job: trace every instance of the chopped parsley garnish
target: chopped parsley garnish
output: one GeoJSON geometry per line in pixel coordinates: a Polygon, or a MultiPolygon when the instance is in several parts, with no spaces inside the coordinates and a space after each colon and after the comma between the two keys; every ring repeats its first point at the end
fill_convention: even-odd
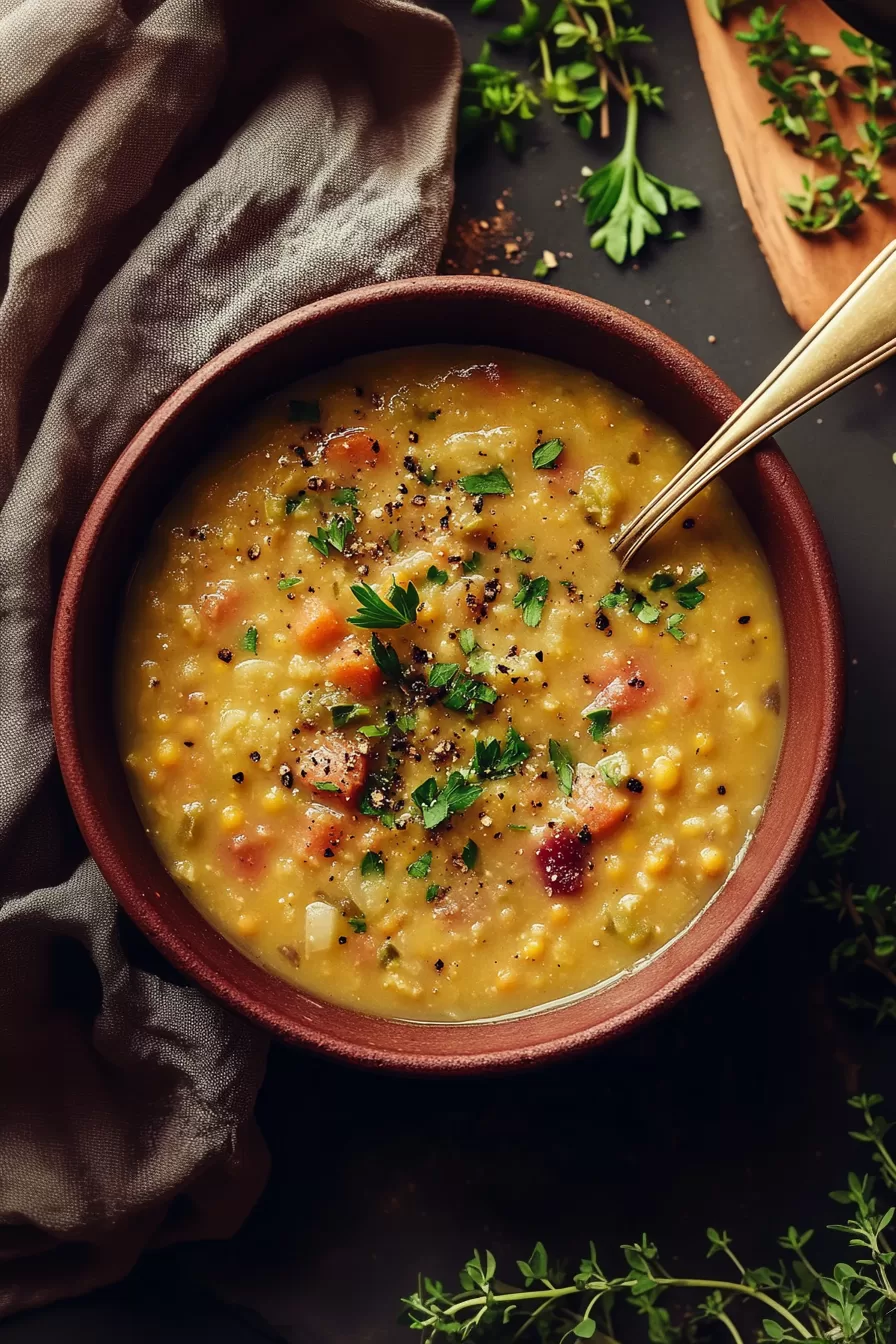
{"type": "Polygon", "coordinates": [[[369,717],[369,711],[367,707],[357,704],[344,704],[330,707],[333,721],[335,727],[343,727],[362,718],[369,717]]]}
{"type": "Polygon", "coordinates": [[[520,587],[513,600],[513,608],[522,608],[523,619],[526,626],[533,628],[538,626],[541,620],[544,606],[549,590],[549,580],[545,577],[530,578],[525,575],[520,575],[519,579],[520,587]]]}
{"type": "Polygon", "coordinates": [[[348,922],[353,931],[358,934],[364,933],[368,930],[365,916],[354,916],[349,918],[348,922]]]}
{"type": "Polygon", "coordinates": [[[507,495],[512,493],[513,487],[502,467],[496,467],[483,474],[472,474],[460,478],[458,483],[465,492],[472,495],[507,495]]]}
{"type": "Polygon", "coordinates": [[[686,632],[683,628],[683,624],[685,617],[683,613],[675,613],[667,618],[666,627],[669,634],[677,641],[682,641],[685,637],[686,632]]]}
{"type": "Polygon", "coordinates": [[[659,620],[660,608],[653,606],[641,593],[634,593],[630,608],[631,613],[639,619],[643,624],[654,624],[659,620]]]}
{"type": "Polygon", "coordinates": [[[479,855],[479,848],[475,841],[469,839],[464,846],[461,855],[462,861],[468,870],[472,870],[477,862],[479,855]]]}
{"type": "Polygon", "coordinates": [[[620,606],[624,606],[630,599],[632,595],[630,591],[620,584],[611,592],[605,595],[599,599],[599,606],[609,610],[620,606]]]}
{"type": "Polygon", "coordinates": [[[675,580],[673,576],[667,573],[660,572],[653,575],[649,585],[651,591],[659,591],[666,588],[674,586],[675,580]]]}
{"type": "Polygon", "coordinates": [[[489,675],[494,671],[495,660],[493,655],[487,651],[476,648],[468,657],[468,671],[474,675],[489,675]]]}
{"type": "Polygon", "coordinates": [[[286,497],[285,504],[285,512],[287,516],[290,515],[305,503],[307,499],[307,494],[305,490],[301,490],[294,494],[286,497]]]}
{"type": "Polygon", "coordinates": [[[478,551],[474,551],[462,564],[462,569],[465,574],[472,574],[481,572],[481,566],[482,556],[478,551]]]}
{"type": "Polygon", "coordinates": [[[513,560],[525,563],[529,563],[533,558],[533,553],[525,548],[515,547],[510,549],[505,553],[507,557],[513,560]]]}
{"type": "Polygon", "coordinates": [[[450,774],[445,785],[440,789],[435,778],[431,777],[413,791],[411,798],[421,812],[422,821],[425,827],[432,829],[444,822],[448,817],[469,807],[480,797],[483,791],[482,786],[468,781],[458,770],[450,774]]]}
{"type": "Polygon", "coordinates": [[[612,712],[610,708],[600,708],[596,710],[587,710],[582,713],[589,723],[589,734],[596,743],[602,741],[610,727],[612,712]]]}
{"type": "Polygon", "coordinates": [[[708,576],[705,571],[701,571],[685,584],[677,588],[674,593],[675,600],[687,610],[694,610],[705,598],[705,594],[699,590],[698,585],[708,582],[708,576]]]}
{"type": "Polygon", "coordinates": [[[320,401],[310,401],[294,399],[290,399],[287,404],[289,419],[294,422],[319,423],[321,418],[320,401]]]}
{"type": "Polygon", "coordinates": [[[599,773],[604,782],[611,787],[619,787],[624,776],[628,774],[628,763],[625,757],[619,752],[605,758],[598,766],[599,773]]]}
{"type": "Polygon", "coordinates": [[[399,715],[396,721],[395,726],[401,733],[410,733],[416,726],[416,716],[413,714],[408,714],[404,715],[399,715]]]}
{"type": "Polygon", "coordinates": [[[371,638],[371,653],[375,663],[388,681],[399,682],[402,676],[402,666],[397,653],[391,645],[382,641],[374,631],[371,638]]]}
{"type": "Polygon", "coordinates": [[[297,585],[301,584],[303,580],[301,576],[291,576],[279,580],[277,586],[279,590],[287,590],[297,585]]]}
{"type": "Polygon", "coordinates": [[[241,638],[238,643],[238,647],[243,650],[252,654],[257,654],[258,634],[258,629],[254,626],[249,626],[241,638]]]}
{"type": "Polygon", "coordinates": [[[554,464],[564,448],[564,442],[556,438],[538,445],[534,450],[532,456],[532,464],[535,469],[544,469],[554,464]]]}
{"type": "Polygon", "coordinates": [[[356,507],[358,503],[358,489],[351,487],[340,487],[332,494],[332,503],[335,505],[347,505],[352,507],[356,507]]]}
{"type": "Polygon", "coordinates": [[[389,830],[395,826],[393,792],[397,782],[397,758],[389,756],[385,767],[372,773],[368,778],[366,786],[358,804],[359,811],[364,815],[376,818],[389,830]]]}
{"type": "Polygon", "coordinates": [[[516,832],[528,832],[531,828],[527,825],[510,823],[507,827],[508,830],[516,832]]]}
{"type": "Polygon", "coordinates": [[[494,704],[498,698],[498,692],[492,687],[481,681],[476,680],[453,663],[436,663],[429,667],[427,673],[428,684],[434,689],[448,688],[442,702],[446,708],[473,714],[479,704],[494,704]]]}
{"type": "Polygon", "coordinates": [[[369,584],[363,583],[351,586],[351,591],[360,604],[358,614],[348,618],[348,623],[367,629],[399,628],[408,623],[414,623],[420,602],[418,591],[410,581],[406,590],[401,588],[393,578],[387,599],[383,599],[369,584]]]}
{"type": "Polygon", "coordinates": [[[400,958],[400,951],[390,942],[386,942],[378,949],[377,958],[379,965],[384,968],[392,961],[400,958]]]}
{"type": "Polygon", "coordinates": [[[408,875],[416,879],[425,879],[429,874],[431,867],[433,855],[431,851],[428,851],[418,859],[412,862],[407,868],[408,875]]]}
{"type": "Polygon", "coordinates": [[[315,790],[328,793],[340,793],[340,786],[334,782],[323,781],[325,782],[315,782],[314,785],[315,790]]]}
{"type": "Polygon", "coordinates": [[[373,851],[368,851],[362,858],[360,866],[360,870],[362,878],[382,877],[385,873],[385,862],[381,852],[373,851]]]}
{"type": "Polygon", "coordinates": [[[399,529],[395,529],[388,538],[388,544],[393,553],[397,553],[401,544],[401,532],[399,529]]]}
{"type": "Polygon", "coordinates": [[[425,895],[426,901],[430,903],[434,902],[439,897],[441,890],[438,884],[435,883],[428,886],[425,895]]]}
{"type": "Polygon", "coordinates": [[[554,739],[549,740],[549,755],[551,763],[557,775],[560,792],[569,797],[572,793],[575,774],[575,769],[570,752],[564,745],[554,739]]]}
{"type": "Polygon", "coordinates": [[[423,485],[430,486],[435,483],[437,471],[434,464],[428,469],[420,469],[417,474],[418,478],[423,485]]]}
{"type": "Polygon", "coordinates": [[[465,655],[469,656],[477,649],[477,642],[475,632],[470,629],[464,629],[458,632],[458,638],[460,646],[465,655]]]}
{"type": "Polygon", "coordinates": [[[355,530],[353,521],[340,515],[336,515],[326,527],[319,527],[316,534],[308,534],[308,540],[312,547],[326,559],[331,549],[343,554],[347,537],[355,530]]]}
{"type": "Polygon", "coordinates": [[[471,764],[471,770],[482,779],[499,779],[508,777],[531,756],[531,748],[514,728],[509,726],[503,749],[499,739],[492,738],[477,741],[471,764]]]}
{"type": "Polygon", "coordinates": [[[440,586],[446,585],[448,579],[448,575],[447,571],[438,569],[435,565],[431,565],[428,570],[426,576],[428,580],[440,586]]]}
{"type": "Polygon", "coordinates": [[[390,725],[383,723],[382,724],[361,726],[359,730],[363,735],[369,739],[377,739],[387,737],[391,730],[390,725]]]}

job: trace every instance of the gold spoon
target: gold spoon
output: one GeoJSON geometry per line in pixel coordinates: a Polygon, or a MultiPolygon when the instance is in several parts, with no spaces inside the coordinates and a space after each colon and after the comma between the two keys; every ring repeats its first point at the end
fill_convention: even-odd
{"type": "Polygon", "coordinates": [[[625,569],[639,549],[708,483],[736,459],[842,387],[896,353],[896,240],[887,245],[758,387],[675,476],[619,533],[611,545],[625,569]]]}

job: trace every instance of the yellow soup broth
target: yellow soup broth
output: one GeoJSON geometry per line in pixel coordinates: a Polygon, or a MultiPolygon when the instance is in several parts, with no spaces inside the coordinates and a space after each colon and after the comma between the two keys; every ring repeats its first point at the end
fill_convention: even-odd
{"type": "Polygon", "coordinates": [[[609,548],[610,536],[686,461],[688,445],[635,400],[587,372],[534,356],[493,349],[424,347],[364,357],[304,380],[267,401],[205,461],[159,519],[129,592],[118,650],[119,741],[137,806],[160,857],[189,898],[227,938],[279,976],[318,995],[372,1014],[434,1020],[468,1019],[523,1010],[585,989],[628,969],[681,931],[721,886],[756,825],[775,770],[785,713],[785,650],[772,577],[755,538],[725,485],[714,482],[623,576],[609,548]]]}

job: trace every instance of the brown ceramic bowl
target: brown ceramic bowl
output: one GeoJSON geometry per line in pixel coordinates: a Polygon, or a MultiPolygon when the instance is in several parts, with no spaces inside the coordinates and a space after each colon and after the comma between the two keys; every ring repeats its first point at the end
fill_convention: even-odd
{"type": "Polygon", "coordinates": [[[181,971],[264,1027],[287,1039],[354,1062],[420,1071],[475,1071],[534,1062],[606,1041],[672,1003],[728,955],[769,905],[796,863],[818,816],[832,767],[842,708],[842,644],[835,580],[820,530],[796,477],[777,448],[767,445],[733,470],[729,481],[757,531],[776,579],[790,659],[789,715],[776,779],[758,832],[728,884],[681,935],[634,971],[576,1000],[509,1019],[448,1025],[382,1020],[324,1002],[286,984],[247,958],[204,921],[167,874],[144,833],[119,760],[113,723],[110,649],[122,596],[148,531],[170,495],[214,442],[219,427],[256,400],[298,376],[365,352],[430,342],[485,343],[546,355],[595,371],[636,396],[699,446],[738,404],[732,392],[693,355],[654,329],[623,312],[573,293],[525,282],[469,278],[426,278],[383,285],[337,296],[286,315],[244,338],[199,370],[160,407],[128,445],[96,496],[74,545],[58,605],[52,659],[52,706],[61,768],[81,830],[106,879],[131,917],[181,971]]]}

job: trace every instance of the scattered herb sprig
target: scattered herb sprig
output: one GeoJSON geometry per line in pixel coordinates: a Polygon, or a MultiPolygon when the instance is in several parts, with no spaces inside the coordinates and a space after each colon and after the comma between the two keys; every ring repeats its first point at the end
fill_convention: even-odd
{"type": "Polygon", "coordinates": [[[418,592],[413,583],[409,582],[406,589],[402,589],[393,578],[387,598],[383,599],[367,582],[351,586],[351,591],[359,603],[359,611],[353,616],[348,618],[349,623],[358,627],[372,630],[385,629],[396,629],[415,622],[420,600],[418,592]]]}

